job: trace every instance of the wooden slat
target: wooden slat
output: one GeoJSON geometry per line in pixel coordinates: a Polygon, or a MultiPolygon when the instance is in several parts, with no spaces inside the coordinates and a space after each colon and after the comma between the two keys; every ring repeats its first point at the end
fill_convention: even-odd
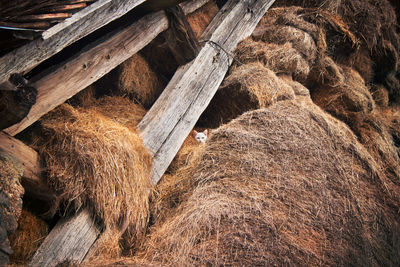
{"type": "Polygon", "coordinates": [[[76,13],[70,18],[65,20],[46,31],[42,35],[43,39],[37,39],[11,52],[0,58],[0,84],[8,80],[12,73],[22,73],[30,70],[37,65],[60,51],[72,43],[91,33],[97,29],[120,17],[146,0],[98,0],[98,1],[76,13]]]}
{"type": "Polygon", "coordinates": [[[161,32],[168,28],[168,21],[163,11],[160,12],[148,15],[137,22],[126,28],[113,33],[103,38],[94,44],[90,45],[74,58],[68,62],[63,63],[51,73],[37,81],[32,83],[33,87],[37,88],[38,92],[36,103],[31,109],[28,115],[21,122],[10,127],[4,131],[13,136],[26,128],[36,121],[42,116],[94,82],[136,53],[155,38],[161,32]]]}
{"type": "Polygon", "coordinates": [[[10,154],[18,160],[23,167],[24,171],[23,175],[22,182],[26,191],[33,196],[42,199],[46,199],[50,200],[55,198],[54,193],[50,190],[41,176],[42,170],[40,163],[40,158],[37,152],[17,139],[10,136],[3,132],[0,132],[0,148],[10,154]]]}
{"type": "Polygon", "coordinates": [[[192,0],[190,1],[186,1],[180,4],[179,4],[186,15],[192,13],[198,9],[203,6],[211,0],[192,0]]]}
{"type": "Polygon", "coordinates": [[[222,81],[232,61],[231,55],[239,42],[250,35],[261,18],[275,0],[232,1],[227,3],[212,22],[209,29],[214,29],[213,33],[209,30],[204,34],[211,36],[194,61],[179,69],[159,98],[137,127],[145,145],[155,156],[153,163],[153,183],[157,183],[178,151],[184,140],[194,126],[196,122],[211,100],[222,81]]]}
{"type": "Polygon", "coordinates": [[[14,21],[26,22],[33,21],[39,21],[43,20],[46,21],[63,20],[71,17],[72,15],[72,13],[51,13],[49,14],[41,14],[29,15],[21,16],[15,19],[14,21]]]}
{"type": "Polygon", "coordinates": [[[80,264],[87,254],[88,248],[95,242],[99,235],[100,231],[94,222],[92,217],[89,211],[85,209],[77,214],[77,215],[70,218],[63,219],[55,226],[33,257],[29,265],[35,267],[52,267],[60,265],[61,266],[75,266],[74,264],[80,264]],[[53,238],[55,237],[63,237],[61,238],[53,238]]]}

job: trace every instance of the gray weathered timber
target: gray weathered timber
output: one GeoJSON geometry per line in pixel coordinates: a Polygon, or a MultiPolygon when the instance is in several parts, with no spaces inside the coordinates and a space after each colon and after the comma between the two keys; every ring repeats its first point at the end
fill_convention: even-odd
{"type": "Polygon", "coordinates": [[[94,222],[92,216],[88,210],[84,209],[76,215],[70,218],[63,219],[55,226],[33,257],[29,265],[29,266],[40,267],[38,266],[51,267],[61,264],[80,264],[87,254],[88,250],[94,243],[97,239],[100,233],[100,231],[94,222]]]}
{"type": "MultiPolygon", "coordinates": [[[[49,74],[32,83],[33,87],[37,88],[38,92],[35,106],[33,105],[28,115],[18,123],[4,130],[4,131],[13,136],[26,128],[36,121],[42,116],[79,92],[100,78],[126,60],[141,49],[150,42],[161,32],[167,29],[168,25],[168,21],[163,11],[162,11],[145,16],[137,22],[128,27],[108,35],[85,49],[70,61],[62,63],[49,74]]],[[[31,80],[35,80],[34,76],[31,80]]]]}
{"type": "Polygon", "coordinates": [[[12,73],[23,73],[30,70],[42,62],[60,51],[64,48],[112,21],[122,16],[146,0],[99,0],[90,6],[76,13],[69,19],[51,28],[47,31],[43,33],[43,38],[37,39],[11,52],[0,58],[0,84],[7,81],[12,73]]]}
{"type": "Polygon", "coordinates": [[[206,43],[194,61],[179,69],[159,98],[137,127],[145,145],[154,157],[152,173],[153,183],[157,183],[175,156],[186,137],[194,126],[196,122],[211,100],[222,81],[232,61],[232,54],[238,43],[250,35],[261,18],[273,3],[275,0],[250,0],[244,1],[230,0],[221,10],[211,23],[208,29],[214,29],[213,31],[207,30],[205,36],[210,35],[206,43]]]}
{"type": "Polygon", "coordinates": [[[40,163],[40,158],[38,153],[34,150],[17,139],[14,138],[3,132],[0,132],[0,149],[8,153],[18,160],[22,166],[24,171],[22,179],[22,183],[26,191],[33,196],[42,199],[46,200],[53,201],[55,197],[54,192],[51,191],[41,176],[42,170],[40,163]]]}
{"type": "Polygon", "coordinates": [[[211,0],[192,0],[190,1],[186,1],[182,3],[178,4],[180,5],[182,9],[185,14],[189,14],[192,13],[198,9],[203,6],[211,0]]]}

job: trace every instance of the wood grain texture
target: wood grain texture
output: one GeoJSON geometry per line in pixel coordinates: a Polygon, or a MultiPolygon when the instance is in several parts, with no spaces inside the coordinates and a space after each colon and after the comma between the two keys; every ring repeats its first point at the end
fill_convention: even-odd
{"type": "Polygon", "coordinates": [[[186,1],[182,3],[179,4],[186,15],[192,13],[198,9],[203,6],[211,0],[192,0],[190,1],[186,1]]]}
{"type": "Polygon", "coordinates": [[[100,231],[95,224],[89,211],[85,209],[80,212],[76,215],[70,218],[63,219],[55,226],[33,257],[29,265],[29,266],[40,267],[53,267],[61,264],[70,264],[72,265],[81,263],[87,254],[89,248],[94,244],[100,233],[100,231]]]}
{"type": "Polygon", "coordinates": [[[150,42],[161,32],[167,29],[168,25],[168,21],[163,11],[160,11],[146,16],[137,22],[124,29],[111,33],[95,43],[90,45],[83,50],[70,61],[62,63],[49,74],[32,83],[33,87],[37,88],[38,92],[36,103],[31,109],[28,115],[20,122],[4,130],[12,136],[25,129],[45,114],[70,98],[80,91],[99,79],[107,73],[132,56],[150,42]]]}
{"type": "Polygon", "coordinates": [[[232,54],[238,43],[250,35],[261,18],[273,3],[275,0],[250,0],[244,1],[230,0],[221,10],[211,23],[205,33],[206,43],[194,61],[179,69],[159,98],[137,127],[145,145],[155,157],[152,170],[153,184],[157,183],[178,151],[184,140],[194,126],[196,122],[211,100],[222,81],[232,61],[232,54]]]}
{"type": "Polygon", "coordinates": [[[35,40],[11,52],[0,58],[0,84],[8,80],[11,74],[16,73],[22,73],[30,70],[37,65],[60,51],[64,48],[101,27],[125,14],[132,9],[146,0],[99,0],[90,6],[76,13],[70,18],[51,28],[43,34],[43,38],[35,40]]]}
{"type": "Polygon", "coordinates": [[[33,149],[26,145],[18,139],[14,138],[3,132],[0,132],[0,149],[10,154],[19,161],[22,166],[24,171],[22,179],[22,183],[27,193],[34,197],[52,202],[55,201],[55,195],[53,191],[48,187],[42,176],[42,168],[40,162],[40,157],[38,153],[33,149]]]}

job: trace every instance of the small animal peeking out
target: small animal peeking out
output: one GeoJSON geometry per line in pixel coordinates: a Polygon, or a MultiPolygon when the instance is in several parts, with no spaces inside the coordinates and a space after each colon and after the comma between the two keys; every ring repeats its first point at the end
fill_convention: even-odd
{"type": "Polygon", "coordinates": [[[199,132],[195,130],[193,130],[192,134],[196,141],[202,144],[204,144],[206,142],[208,133],[208,130],[207,129],[202,132],[199,132]]]}

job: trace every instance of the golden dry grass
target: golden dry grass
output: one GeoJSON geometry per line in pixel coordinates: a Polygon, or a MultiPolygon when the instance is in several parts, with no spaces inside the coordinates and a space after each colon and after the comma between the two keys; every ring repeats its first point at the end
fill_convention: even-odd
{"type": "Polygon", "coordinates": [[[187,14],[187,19],[197,38],[199,38],[206,28],[211,21],[218,12],[219,11],[218,7],[215,3],[214,1],[209,1],[209,2],[199,9],[192,13],[188,15],[187,14]]]}
{"type": "Polygon", "coordinates": [[[163,188],[169,193],[161,196],[170,211],[151,228],[151,233],[139,256],[149,262],[158,265],[300,265],[314,266],[319,265],[387,265],[396,264],[400,258],[396,247],[399,227],[396,205],[399,195],[398,183],[389,179],[380,172],[377,164],[346,125],[328,115],[313,104],[304,105],[291,101],[281,101],[267,108],[250,112],[214,131],[203,150],[184,168],[173,177],[167,177],[163,188]]]}
{"type": "Polygon", "coordinates": [[[123,63],[118,67],[117,76],[117,85],[119,93],[123,95],[127,95],[133,97],[140,103],[144,106],[149,108],[155,101],[161,93],[163,89],[163,87],[157,76],[150,67],[146,60],[139,54],[136,54],[130,58],[123,63]]]}
{"type": "Polygon", "coordinates": [[[143,236],[148,222],[148,199],[151,188],[149,177],[151,158],[144,147],[140,138],[134,130],[134,126],[144,114],[144,110],[140,106],[120,97],[107,97],[99,100],[95,100],[93,104],[85,108],[73,108],[65,103],[47,115],[40,121],[43,128],[43,137],[38,136],[37,147],[41,155],[45,158],[48,174],[48,183],[55,189],[62,201],[66,202],[69,209],[76,210],[86,206],[90,207],[99,218],[103,220],[107,230],[113,231],[120,230],[121,234],[127,229],[125,233],[133,246],[136,240],[143,236]]]}
{"type": "Polygon", "coordinates": [[[16,231],[9,237],[11,246],[14,252],[10,257],[11,263],[24,265],[27,264],[42,242],[47,235],[49,231],[49,227],[46,222],[41,219],[24,208],[18,221],[18,227],[16,231]]]}

